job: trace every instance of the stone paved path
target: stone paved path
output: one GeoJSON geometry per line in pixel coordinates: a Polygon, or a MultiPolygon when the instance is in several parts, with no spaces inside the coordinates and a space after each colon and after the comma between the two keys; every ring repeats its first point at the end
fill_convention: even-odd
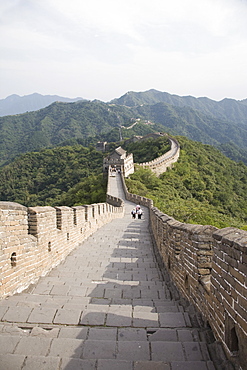
{"type": "MultiPolygon", "coordinates": [[[[203,330],[192,326],[189,316],[178,303],[171,299],[171,295],[158,270],[152,250],[152,242],[148,227],[148,209],[144,210],[143,220],[132,219],[130,214],[133,204],[126,202],[126,216],[122,219],[118,219],[104,226],[73,251],[61,264],[27,291],[4,300],[0,302],[0,370],[31,370],[75,370],[80,369],[115,370],[215,370],[214,365],[210,358],[203,330]]],[[[122,196],[120,176],[111,179],[111,195],[122,196]]]]}

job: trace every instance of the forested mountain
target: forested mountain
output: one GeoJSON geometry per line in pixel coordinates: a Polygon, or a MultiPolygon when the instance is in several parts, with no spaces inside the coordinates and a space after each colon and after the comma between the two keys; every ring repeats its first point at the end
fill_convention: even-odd
{"type": "Polygon", "coordinates": [[[153,105],[161,102],[180,107],[190,107],[199,111],[209,116],[212,116],[223,121],[228,121],[237,123],[241,125],[247,126],[247,99],[240,101],[232,99],[224,99],[218,102],[205,97],[196,98],[192,96],[183,96],[173,95],[166,92],[161,92],[153,89],[143,92],[129,92],[119,98],[112,101],[112,103],[131,107],[143,105],[153,105]]]}
{"type": "MultiPolygon", "coordinates": [[[[163,102],[135,105],[131,107],[114,103],[105,103],[96,101],[80,101],[72,103],[54,103],[44,109],[19,115],[0,117],[0,166],[8,163],[19,154],[31,151],[35,151],[48,147],[52,148],[63,143],[72,144],[76,142],[85,145],[94,144],[99,140],[118,141],[121,133],[123,138],[128,138],[134,135],[144,135],[150,132],[161,131],[176,135],[184,135],[191,139],[218,147],[233,159],[242,160],[247,164],[247,126],[244,122],[244,116],[247,105],[244,101],[240,102],[234,101],[236,108],[235,112],[240,121],[223,120],[211,114],[206,114],[202,111],[188,106],[181,106],[173,105],[163,102]]],[[[164,97],[163,93],[151,90],[155,98],[151,99],[148,93],[129,93],[126,97],[144,96],[147,101],[154,101],[158,95],[164,97]]],[[[221,117],[227,116],[227,100],[220,102],[225,107],[221,117]]],[[[203,99],[209,101],[207,112],[211,111],[209,99],[201,98],[200,103],[203,99]]],[[[196,103],[198,99],[190,97],[188,99],[196,103]]],[[[233,111],[233,105],[230,105],[229,112],[233,111]]],[[[212,101],[213,105],[218,104],[212,101]]]]}
{"type": "Polygon", "coordinates": [[[41,110],[20,115],[0,117],[0,165],[6,163],[21,153],[39,150],[46,147],[53,147],[58,145],[66,140],[77,139],[84,139],[88,137],[101,135],[108,132],[114,127],[116,127],[132,118],[132,111],[128,108],[117,106],[111,106],[97,101],[93,102],[79,102],[73,103],[55,103],[41,110]]]}
{"type": "Polygon", "coordinates": [[[35,111],[45,107],[57,101],[62,102],[73,102],[84,99],[80,98],[76,98],[72,99],[55,95],[42,95],[37,93],[33,93],[33,94],[22,96],[15,94],[9,96],[4,99],[0,99],[0,116],[19,114],[24,113],[30,111],[35,111]]]}

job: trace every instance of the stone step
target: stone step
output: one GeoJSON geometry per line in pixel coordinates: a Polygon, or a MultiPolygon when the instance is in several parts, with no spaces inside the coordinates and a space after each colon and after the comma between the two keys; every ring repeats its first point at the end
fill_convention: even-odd
{"type": "Polygon", "coordinates": [[[55,357],[35,356],[31,355],[29,356],[10,354],[12,355],[5,355],[1,356],[1,361],[4,370],[20,370],[18,369],[27,370],[39,369],[46,370],[74,370],[78,369],[89,370],[171,370],[169,369],[176,370],[216,370],[212,362],[213,361],[169,361],[171,362],[163,361],[134,361],[128,360],[106,359],[86,359],[62,357],[55,357]]]}
{"type": "Polygon", "coordinates": [[[58,310],[57,307],[45,306],[32,308],[24,306],[6,307],[1,318],[1,323],[26,323],[36,325],[40,324],[75,325],[89,326],[138,327],[155,327],[160,328],[191,327],[190,319],[187,313],[182,311],[179,306],[159,306],[157,307],[141,306],[122,305],[96,305],[92,304],[84,307],[77,305],[72,306],[68,305],[58,310]]]}
{"type": "Polygon", "coordinates": [[[208,352],[206,342],[199,340],[199,331],[186,329],[162,329],[150,328],[146,329],[132,328],[109,328],[49,327],[45,328],[37,327],[21,327],[6,325],[1,327],[0,340],[0,358],[3,369],[7,370],[36,368],[41,369],[80,369],[79,365],[83,369],[107,369],[106,364],[109,369],[151,369],[172,369],[200,369],[213,370],[214,368],[208,352]],[[166,363],[170,367],[163,367],[166,363]]]}
{"type": "Polygon", "coordinates": [[[89,326],[78,326],[44,325],[46,324],[40,325],[25,323],[26,324],[6,323],[0,323],[0,335],[2,345],[5,340],[2,338],[10,336],[19,337],[59,338],[68,338],[88,340],[97,340],[132,341],[146,341],[150,342],[154,341],[189,342],[207,342],[207,337],[203,333],[207,333],[207,329],[204,330],[185,327],[187,328],[143,328],[103,327],[97,326],[93,327],[89,326]]]}

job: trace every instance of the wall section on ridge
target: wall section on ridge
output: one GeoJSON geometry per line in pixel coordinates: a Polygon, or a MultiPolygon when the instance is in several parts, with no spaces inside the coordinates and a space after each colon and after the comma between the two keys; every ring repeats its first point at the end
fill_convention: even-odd
{"type": "Polygon", "coordinates": [[[153,172],[158,176],[162,174],[164,172],[166,172],[167,168],[171,168],[175,162],[177,162],[179,158],[180,154],[180,146],[177,140],[173,138],[168,138],[170,142],[171,145],[171,149],[167,152],[161,156],[156,158],[150,162],[138,163],[139,166],[146,168],[150,168],[152,172],[153,172]]]}

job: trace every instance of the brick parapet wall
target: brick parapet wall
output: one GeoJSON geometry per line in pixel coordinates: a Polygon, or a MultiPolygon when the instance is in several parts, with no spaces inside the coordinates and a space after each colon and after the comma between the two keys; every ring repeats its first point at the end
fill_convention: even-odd
{"type": "Polygon", "coordinates": [[[23,290],[36,281],[40,276],[44,275],[52,268],[59,264],[70,252],[74,248],[99,228],[113,219],[123,217],[124,211],[123,203],[118,207],[105,203],[73,207],[30,207],[28,208],[16,203],[6,202],[0,202],[0,268],[1,272],[0,285],[0,297],[2,298],[23,290]]]}
{"type": "Polygon", "coordinates": [[[247,351],[247,232],[234,228],[227,228],[216,231],[213,235],[213,262],[211,282],[212,306],[212,315],[217,312],[216,320],[212,320],[212,327],[219,337],[224,338],[226,347],[229,352],[234,353],[239,347],[239,352],[241,363],[246,365],[247,351]]]}
{"type": "Polygon", "coordinates": [[[182,297],[194,305],[210,325],[217,340],[221,342],[228,356],[246,369],[247,347],[247,232],[234,228],[219,229],[209,225],[198,225],[182,223],[163,213],[153,206],[152,200],[129,193],[122,177],[124,191],[127,199],[133,202],[149,208],[150,212],[150,225],[158,253],[158,257],[162,264],[169,273],[171,279],[176,286],[182,297]]]}

